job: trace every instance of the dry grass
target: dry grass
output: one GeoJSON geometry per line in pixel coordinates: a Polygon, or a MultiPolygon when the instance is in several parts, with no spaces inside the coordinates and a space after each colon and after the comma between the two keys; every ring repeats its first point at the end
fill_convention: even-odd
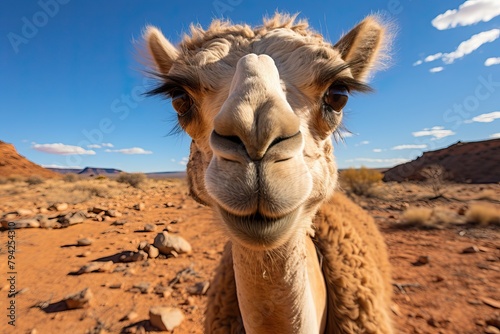
{"type": "Polygon", "coordinates": [[[121,174],[117,177],[116,181],[122,183],[127,184],[135,188],[141,188],[147,179],[146,175],[141,173],[119,173],[121,174]]]}
{"type": "Polygon", "coordinates": [[[372,196],[376,195],[374,186],[380,183],[383,177],[383,174],[375,170],[369,169],[365,167],[362,167],[359,169],[350,168],[340,173],[340,182],[343,187],[347,190],[357,195],[362,196],[372,196]]]}
{"type": "Polygon", "coordinates": [[[83,179],[82,178],[80,175],[72,173],[68,173],[63,176],[63,180],[66,182],[75,182],[83,179]]]}
{"type": "Polygon", "coordinates": [[[430,229],[441,229],[456,225],[460,223],[460,219],[455,212],[443,207],[428,208],[418,207],[413,207],[407,209],[403,214],[401,221],[396,227],[405,228],[430,229]]]}
{"type": "Polygon", "coordinates": [[[478,203],[476,204],[472,204],[469,209],[466,213],[466,219],[468,223],[477,224],[485,226],[490,225],[500,225],[500,209],[492,205],[486,204],[478,203]]]}

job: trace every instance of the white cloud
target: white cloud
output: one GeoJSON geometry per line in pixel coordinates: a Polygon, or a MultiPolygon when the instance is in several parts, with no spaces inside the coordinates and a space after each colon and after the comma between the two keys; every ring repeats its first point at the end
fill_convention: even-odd
{"type": "Polygon", "coordinates": [[[467,0],[457,9],[448,10],[444,13],[439,15],[432,20],[432,25],[439,30],[442,30],[456,27],[457,25],[464,26],[475,24],[482,21],[487,22],[500,14],[500,1],[496,0],[467,0]]]}
{"type": "Polygon", "coordinates": [[[379,153],[383,151],[382,149],[377,148],[372,150],[372,151],[376,153],[379,153]]]}
{"type": "Polygon", "coordinates": [[[354,135],[350,132],[340,130],[333,133],[333,137],[336,141],[340,141],[344,138],[354,137],[352,136],[354,135]]]}
{"type": "Polygon", "coordinates": [[[115,150],[107,149],[106,148],[105,152],[110,152],[126,154],[130,155],[143,154],[151,154],[154,152],[145,150],[143,148],[135,147],[132,148],[118,149],[115,150]]]}
{"type": "Polygon", "coordinates": [[[367,145],[371,142],[369,141],[364,140],[366,141],[361,141],[361,142],[355,145],[356,146],[367,145]]]}
{"type": "Polygon", "coordinates": [[[184,165],[184,166],[188,164],[186,163],[190,160],[189,159],[188,157],[183,157],[179,163],[180,165],[184,165]]]}
{"type": "Polygon", "coordinates": [[[456,135],[453,131],[442,128],[444,127],[438,126],[434,126],[436,127],[428,128],[424,128],[424,129],[420,131],[412,132],[412,135],[415,137],[430,136],[435,137],[431,139],[433,140],[440,139],[449,136],[456,135]]]}
{"type": "Polygon", "coordinates": [[[103,147],[107,147],[112,148],[115,146],[111,143],[102,143],[101,146],[103,147]]]}
{"type": "Polygon", "coordinates": [[[437,54],[427,56],[424,60],[426,62],[431,62],[441,58],[443,55],[443,53],[439,52],[440,53],[435,53],[437,54]]]}
{"type": "Polygon", "coordinates": [[[413,62],[413,66],[417,66],[422,64],[424,62],[421,60],[416,61],[414,64],[413,62]]]}
{"type": "Polygon", "coordinates": [[[409,144],[405,145],[399,145],[395,146],[390,150],[397,150],[414,149],[423,149],[427,148],[427,145],[425,144],[409,144]]]}
{"type": "Polygon", "coordinates": [[[497,111],[489,113],[479,115],[472,118],[471,120],[465,121],[465,123],[480,122],[484,123],[488,123],[492,122],[497,119],[500,119],[500,111],[497,111]]]}
{"type": "Polygon", "coordinates": [[[176,162],[176,159],[171,158],[173,159],[169,160],[172,162],[176,162]]]}
{"type": "Polygon", "coordinates": [[[492,139],[496,139],[500,138],[500,133],[495,133],[491,135],[488,137],[492,139]]]}
{"type": "Polygon", "coordinates": [[[51,154],[66,155],[94,155],[97,153],[92,150],[87,150],[79,146],[67,145],[61,143],[41,144],[33,143],[32,148],[38,151],[51,154]]]}
{"type": "Polygon", "coordinates": [[[442,67],[433,67],[435,68],[432,68],[428,71],[432,73],[437,73],[442,71],[445,69],[442,67]]]}
{"type": "Polygon", "coordinates": [[[444,63],[449,64],[453,63],[457,59],[461,58],[473,52],[481,46],[486,43],[494,41],[500,37],[500,29],[494,29],[482,32],[472,36],[471,38],[459,44],[456,50],[450,53],[444,54],[442,57],[444,63]]]}
{"type": "Polygon", "coordinates": [[[97,144],[91,144],[86,146],[89,148],[92,148],[97,149],[101,148],[101,146],[97,144]]]}
{"type": "Polygon", "coordinates": [[[356,158],[354,159],[350,159],[345,161],[348,162],[359,162],[378,163],[397,164],[398,164],[404,163],[410,161],[409,159],[399,158],[378,159],[376,159],[378,158],[356,158]]]}
{"type": "Polygon", "coordinates": [[[50,165],[42,165],[42,167],[47,168],[67,169],[82,169],[82,167],[80,166],[69,166],[53,164],[48,164],[50,165]]]}
{"type": "Polygon", "coordinates": [[[500,63],[500,57],[495,57],[497,58],[492,57],[494,58],[490,58],[486,59],[485,63],[483,64],[486,66],[499,65],[500,63]]]}

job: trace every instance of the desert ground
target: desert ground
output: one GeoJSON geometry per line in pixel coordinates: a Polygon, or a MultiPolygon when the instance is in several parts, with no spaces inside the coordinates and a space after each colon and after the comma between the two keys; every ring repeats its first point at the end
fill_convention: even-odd
{"type": "MultiPolygon", "coordinates": [[[[150,324],[149,310],[157,305],[181,309],[185,319],[171,333],[203,333],[203,311],[207,307],[205,293],[217,265],[227,238],[209,209],[198,204],[188,196],[187,183],[181,179],[147,179],[136,187],[103,177],[85,178],[67,177],[56,179],[5,179],[0,186],[0,216],[5,228],[0,233],[0,297],[2,308],[0,333],[133,333],[162,332],[150,324]],[[192,251],[148,256],[138,251],[165,230],[169,236],[181,236],[191,245],[192,251]],[[76,301],[77,307],[71,310],[66,297],[88,288],[86,295],[76,301]],[[8,304],[15,299],[15,327],[8,324],[8,304]],[[8,273],[15,270],[14,294],[8,273]],[[17,222],[19,229],[9,230],[8,221],[17,222]],[[15,243],[15,253],[6,246],[12,239],[15,243]]],[[[394,302],[393,315],[398,333],[500,333],[500,184],[446,184],[440,186],[440,196],[426,183],[378,183],[368,196],[349,195],[373,215],[386,240],[393,269],[394,302]]]]}

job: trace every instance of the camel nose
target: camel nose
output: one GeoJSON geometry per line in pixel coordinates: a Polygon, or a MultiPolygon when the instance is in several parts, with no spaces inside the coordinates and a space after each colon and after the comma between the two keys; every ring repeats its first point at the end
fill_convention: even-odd
{"type": "Polygon", "coordinates": [[[293,111],[287,100],[280,78],[278,70],[272,58],[266,55],[249,54],[243,57],[238,61],[231,85],[228,97],[214,120],[214,130],[211,137],[211,143],[215,153],[220,155],[228,160],[240,160],[242,151],[246,153],[251,160],[260,161],[272,147],[284,141],[300,136],[300,122],[298,116],[293,111]]]}

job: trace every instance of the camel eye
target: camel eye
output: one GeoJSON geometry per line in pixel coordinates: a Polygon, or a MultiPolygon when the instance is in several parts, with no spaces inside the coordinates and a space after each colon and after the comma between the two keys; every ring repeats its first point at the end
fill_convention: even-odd
{"type": "Polygon", "coordinates": [[[348,100],[348,94],[349,92],[347,87],[343,85],[339,85],[333,84],[328,89],[323,98],[326,109],[331,112],[332,111],[339,114],[346,104],[348,100]]]}
{"type": "Polygon", "coordinates": [[[179,116],[183,116],[184,115],[190,111],[194,103],[192,98],[190,97],[188,93],[183,90],[179,89],[171,93],[171,95],[172,105],[179,115],[179,116]]]}

